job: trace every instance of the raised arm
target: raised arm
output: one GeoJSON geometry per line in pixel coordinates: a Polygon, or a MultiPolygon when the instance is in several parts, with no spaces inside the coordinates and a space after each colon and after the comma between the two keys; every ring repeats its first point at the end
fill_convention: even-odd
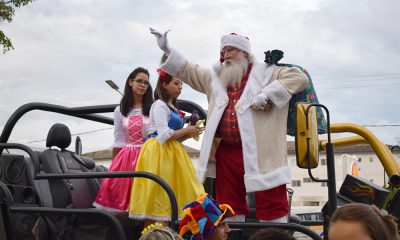
{"type": "Polygon", "coordinates": [[[207,94],[211,91],[211,74],[210,70],[202,67],[196,64],[190,62],[181,54],[175,49],[170,47],[167,36],[170,30],[163,33],[152,28],[150,28],[150,32],[156,37],[159,48],[167,55],[167,59],[165,61],[160,67],[171,75],[177,77],[197,91],[207,94]]]}
{"type": "Polygon", "coordinates": [[[167,35],[170,30],[167,31],[162,34],[162,33],[150,27],[150,32],[156,37],[159,48],[168,56],[170,54],[171,50],[171,49],[169,46],[167,35]]]}

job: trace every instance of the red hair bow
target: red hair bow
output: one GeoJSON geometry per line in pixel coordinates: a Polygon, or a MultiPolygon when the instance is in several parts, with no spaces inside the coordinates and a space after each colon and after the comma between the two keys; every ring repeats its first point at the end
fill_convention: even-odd
{"type": "Polygon", "coordinates": [[[166,81],[166,77],[167,73],[162,69],[161,68],[157,68],[157,71],[160,77],[161,77],[161,81],[164,82],[166,81]]]}

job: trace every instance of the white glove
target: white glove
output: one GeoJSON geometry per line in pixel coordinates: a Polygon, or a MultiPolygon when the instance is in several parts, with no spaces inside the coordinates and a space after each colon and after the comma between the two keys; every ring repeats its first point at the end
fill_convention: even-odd
{"type": "Polygon", "coordinates": [[[252,107],[257,110],[267,110],[269,109],[268,98],[265,93],[262,92],[255,96],[252,102],[252,107]]]}
{"type": "Polygon", "coordinates": [[[163,34],[160,32],[150,27],[150,32],[157,38],[157,42],[159,47],[167,56],[170,54],[171,50],[168,43],[167,35],[170,30],[167,31],[163,34]]]}

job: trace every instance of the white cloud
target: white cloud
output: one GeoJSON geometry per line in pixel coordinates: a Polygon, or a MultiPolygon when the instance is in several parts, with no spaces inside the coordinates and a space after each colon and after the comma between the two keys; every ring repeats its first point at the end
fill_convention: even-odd
{"type": "MultiPolygon", "coordinates": [[[[397,96],[400,74],[400,33],[398,29],[400,1],[392,0],[382,2],[369,0],[287,1],[236,1],[140,1],[120,0],[112,1],[74,0],[70,1],[50,0],[41,0],[17,10],[12,23],[2,23],[1,27],[13,40],[16,49],[0,56],[0,126],[4,126],[7,119],[17,107],[27,102],[40,101],[63,105],[70,107],[83,105],[119,103],[120,96],[105,84],[103,80],[112,79],[122,88],[129,73],[137,66],[144,66],[150,70],[151,82],[155,87],[156,71],[161,54],[154,39],[147,28],[151,26],[161,31],[172,30],[169,34],[170,44],[196,63],[208,67],[218,60],[219,40],[222,35],[233,31],[247,35],[251,41],[254,54],[259,61],[263,60],[265,50],[281,49],[286,53],[283,62],[294,63],[306,67],[312,76],[320,101],[329,108],[333,122],[353,122],[361,124],[398,123],[399,110],[397,96]]],[[[382,127],[370,129],[387,143],[395,143],[395,138],[400,135],[400,127],[382,127]]],[[[203,106],[207,100],[203,95],[185,88],[182,98],[198,102],[203,106]]],[[[22,132],[30,136],[46,119],[38,120],[31,118],[22,132]]],[[[105,143],[113,136],[104,136],[105,143]]],[[[28,140],[32,138],[26,136],[21,138],[28,140]]]]}

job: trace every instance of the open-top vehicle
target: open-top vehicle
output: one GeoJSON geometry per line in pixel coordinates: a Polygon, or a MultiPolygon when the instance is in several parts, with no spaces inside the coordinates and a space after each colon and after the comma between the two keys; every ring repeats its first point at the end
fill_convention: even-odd
{"type": "MultiPolygon", "coordinates": [[[[161,178],[146,172],[107,172],[92,159],[81,155],[78,141],[75,153],[66,149],[71,143],[71,133],[65,124],[59,123],[52,125],[47,135],[46,144],[47,149],[40,151],[33,151],[29,146],[18,143],[9,143],[10,134],[20,118],[29,111],[38,110],[56,113],[106,124],[113,125],[113,119],[100,114],[113,112],[116,104],[72,108],[44,103],[30,103],[20,107],[14,112],[5,125],[0,137],[0,239],[9,240],[46,239],[138,239],[142,224],[119,214],[113,214],[91,207],[101,179],[107,177],[144,177],[155,181],[162,186],[170,197],[172,226],[175,230],[179,223],[176,199],[171,189],[161,178]],[[9,149],[18,149],[25,153],[8,153],[9,149]]],[[[245,223],[228,223],[233,229],[230,239],[247,239],[251,231],[265,227],[276,227],[304,233],[313,239],[323,239],[306,226],[321,225],[327,228],[327,220],[337,206],[333,152],[333,147],[364,142],[369,142],[376,152],[388,174],[390,183],[397,188],[400,184],[400,168],[386,147],[369,132],[355,125],[346,124],[330,125],[328,111],[328,141],[319,141],[316,129],[316,116],[313,105],[299,104],[297,108],[296,142],[297,166],[309,169],[310,177],[316,181],[327,181],[329,191],[329,201],[323,212],[325,221],[303,221],[292,215],[288,224],[268,223],[261,223],[250,216],[245,223]],[[328,163],[328,179],[314,179],[310,170],[318,165],[318,152],[327,149],[328,163]],[[345,132],[359,133],[360,137],[330,140],[330,132],[345,132]]],[[[179,100],[179,107],[184,111],[189,113],[196,109],[202,119],[206,119],[206,112],[198,105],[189,101],[179,100]]],[[[208,192],[213,193],[212,180],[208,179],[205,187],[208,192]]],[[[376,204],[381,192],[376,191],[375,202],[367,202],[376,204]]],[[[392,212],[399,211],[399,206],[392,204],[392,212]]],[[[356,201],[365,202],[372,199],[360,198],[356,201]]]]}

